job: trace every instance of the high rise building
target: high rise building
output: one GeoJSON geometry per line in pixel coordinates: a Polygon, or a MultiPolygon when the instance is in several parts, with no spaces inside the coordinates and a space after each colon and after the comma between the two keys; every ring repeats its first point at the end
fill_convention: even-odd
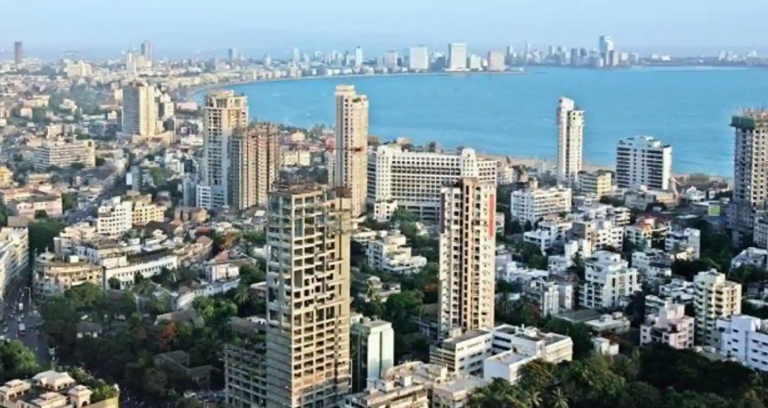
{"type": "Polygon", "coordinates": [[[718,319],[740,314],[741,310],[742,290],[741,284],[726,280],[725,275],[714,270],[698,273],[694,279],[695,336],[696,344],[718,348],[722,337],[716,326],[718,319]]]}
{"type": "Polygon", "coordinates": [[[409,151],[397,145],[380,145],[368,156],[368,200],[374,202],[374,218],[379,221],[388,221],[396,208],[403,208],[425,221],[437,221],[439,217],[442,186],[458,183],[460,177],[477,177],[483,182],[496,183],[498,165],[496,161],[479,157],[473,149],[465,148],[456,153],[442,153],[409,151]]]}
{"type": "Polygon", "coordinates": [[[558,134],[558,162],[557,160],[558,181],[564,184],[571,185],[577,180],[578,174],[582,168],[582,157],[584,122],[584,111],[579,109],[575,104],[573,100],[566,98],[560,98],[557,112],[558,134]]]}
{"type": "Polygon", "coordinates": [[[231,140],[231,182],[232,206],[238,209],[244,209],[256,206],[266,206],[269,190],[278,177],[280,166],[279,130],[277,126],[272,124],[256,124],[245,128],[236,129],[231,140]]]}
{"type": "Polygon", "coordinates": [[[232,63],[236,62],[240,60],[240,56],[239,51],[235,48],[230,48],[228,52],[228,58],[230,63],[232,63]]]}
{"type": "Polygon", "coordinates": [[[609,65],[608,60],[611,53],[615,51],[614,47],[614,43],[611,37],[606,35],[604,35],[599,37],[598,46],[600,58],[604,61],[605,65],[609,65]]]}
{"type": "Polygon", "coordinates": [[[16,41],[14,44],[14,61],[16,65],[19,65],[23,63],[24,58],[23,47],[23,43],[20,41],[16,41]]]}
{"type": "Polygon", "coordinates": [[[368,381],[382,379],[387,371],[394,366],[394,331],[391,323],[381,320],[372,320],[365,318],[351,325],[351,338],[355,345],[356,353],[353,357],[353,367],[352,371],[353,377],[352,392],[360,392],[366,389],[368,381]]]}
{"type": "Polygon", "coordinates": [[[456,327],[466,331],[494,327],[495,255],[495,239],[496,189],[494,183],[483,183],[477,178],[462,178],[454,186],[444,187],[442,191],[441,210],[439,226],[440,236],[439,256],[442,261],[439,268],[440,286],[439,291],[438,322],[441,335],[445,336],[456,327]]]}
{"type": "Polygon", "coordinates": [[[144,82],[139,81],[135,81],[128,84],[123,90],[122,121],[122,132],[130,135],[151,136],[156,134],[156,128],[158,112],[158,108],[155,99],[156,94],[154,86],[151,86],[144,82]]]}
{"type": "Polygon", "coordinates": [[[301,60],[301,54],[299,49],[297,48],[293,48],[292,57],[292,62],[297,63],[301,60]]]}
{"type": "Polygon", "coordinates": [[[464,43],[450,43],[449,46],[449,54],[448,56],[449,60],[448,71],[465,71],[467,68],[467,45],[464,43]]]}
{"type": "Polygon", "coordinates": [[[210,206],[214,208],[230,205],[230,189],[229,185],[231,178],[230,171],[231,167],[230,140],[235,129],[247,127],[248,115],[247,98],[243,96],[236,96],[234,91],[215,91],[208,94],[205,99],[203,123],[204,154],[203,161],[203,184],[210,189],[210,206]]]}
{"type": "Polygon", "coordinates": [[[617,147],[616,164],[616,174],[617,188],[634,189],[644,186],[651,190],[668,190],[672,174],[672,146],[664,144],[656,138],[648,136],[639,136],[620,140],[617,147]]]}
{"type": "Polygon", "coordinates": [[[385,53],[383,60],[383,64],[385,67],[390,69],[398,67],[398,60],[399,56],[397,51],[392,51],[390,50],[385,53]]]}
{"type": "Polygon", "coordinates": [[[267,395],[266,408],[307,408],[337,406],[350,390],[350,269],[351,200],[348,189],[340,188],[327,189],[315,184],[277,185],[269,196],[266,239],[269,252],[267,263],[267,304],[266,371],[267,395]]]}
{"type": "Polygon", "coordinates": [[[338,85],[335,92],[336,108],[335,147],[336,151],[335,166],[333,173],[335,186],[348,188],[351,195],[353,215],[364,214],[367,188],[367,149],[369,104],[366,96],[357,93],[353,85],[338,85]]]}
{"type": "Polygon", "coordinates": [[[145,40],[141,45],[140,51],[141,53],[141,57],[143,57],[144,61],[150,65],[152,65],[151,64],[153,60],[153,51],[152,44],[149,40],[145,40]]]}
{"type": "Polygon", "coordinates": [[[428,48],[423,45],[418,45],[410,48],[409,53],[409,69],[413,71],[425,71],[429,70],[429,59],[428,48]]]}
{"type": "Polygon", "coordinates": [[[357,46],[355,52],[355,66],[359,67],[363,65],[364,60],[363,49],[359,46],[357,46]]]}
{"type": "Polygon", "coordinates": [[[488,71],[493,71],[497,72],[506,70],[505,62],[505,58],[503,53],[499,51],[490,51],[488,55],[488,68],[487,66],[488,71]]]}
{"type": "Polygon", "coordinates": [[[729,226],[734,232],[734,238],[739,238],[744,234],[752,234],[755,221],[755,213],[759,210],[765,210],[765,204],[768,199],[768,167],[765,163],[765,157],[764,152],[768,151],[768,111],[762,110],[746,110],[732,118],[731,125],[735,131],[734,166],[734,188],[733,197],[728,208],[728,220],[729,226]]]}

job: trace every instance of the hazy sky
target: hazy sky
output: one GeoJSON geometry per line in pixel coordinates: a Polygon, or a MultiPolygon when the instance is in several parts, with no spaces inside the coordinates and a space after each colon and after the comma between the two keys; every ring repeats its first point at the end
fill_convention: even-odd
{"type": "Polygon", "coordinates": [[[629,47],[672,49],[680,47],[699,50],[710,50],[728,47],[766,49],[768,42],[768,0],[226,0],[0,0],[0,47],[10,51],[14,40],[23,40],[28,54],[34,56],[36,50],[50,50],[65,48],[87,50],[125,49],[148,37],[155,43],[156,54],[188,52],[195,49],[236,47],[244,51],[260,52],[282,50],[287,54],[291,47],[337,49],[350,49],[359,44],[370,49],[402,48],[415,43],[444,46],[448,42],[467,41],[472,51],[483,52],[491,47],[529,42],[541,47],[548,44],[595,47],[598,34],[612,34],[619,49],[629,51],[629,47]]]}

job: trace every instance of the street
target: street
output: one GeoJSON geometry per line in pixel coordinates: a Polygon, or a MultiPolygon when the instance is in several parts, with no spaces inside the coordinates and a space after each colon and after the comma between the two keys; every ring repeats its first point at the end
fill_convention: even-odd
{"type": "Polygon", "coordinates": [[[6,290],[6,297],[3,301],[2,318],[2,335],[11,340],[19,340],[29,348],[34,351],[37,358],[38,363],[42,365],[49,362],[51,358],[48,347],[43,338],[39,333],[39,327],[42,323],[42,319],[31,301],[31,292],[24,279],[20,277],[13,281],[6,290]],[[26,331],[23,335],[19,332],[19,322],[25,325],[26,331]],[[19,304],[23,303],[23,310],[19,312],[19,304]]]}

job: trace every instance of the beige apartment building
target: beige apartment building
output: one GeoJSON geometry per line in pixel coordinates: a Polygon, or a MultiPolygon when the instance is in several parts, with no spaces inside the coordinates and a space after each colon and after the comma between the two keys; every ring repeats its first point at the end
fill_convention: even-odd
{"type": "Polygon", "coordinates": [[[10,188],[13,184],[13,177],[14,173],[11,170],[4,166],[0,166],[0,188],[10,188]]]}
{"type": "Polygon", "coordinates": [[[236,97],[234,91],[222,91],[210,92],[205,99],[203,121],[203,179],[205,185],[210,188],[211,197],[210,201],[211,207],[216,208],[226,206],[230,204],[231,157],[229,148],[232,135],[235,129],[248,127],[248,113],[247,98],[241,95],[236,97]]]}
{"type": "Polygon", "coordinates": [[[279,175],[280,165],[280,153],[279,130],[276,124],[255,124],[245,128],[235,130],[231,142],[232,180],[231,189],[233,206],[238,209],[245,209],[255,206],[266,206],[269,190],[279,175]]]}
{"type": "Polygon", "coordinates": [[[741,284],[727,280],[725,275],[714,270],[698,273],[694,279],[695,336],[695,342],[700,345],[720,348],[721,334],[716,327],[718,319],[741,314],[742,288],[741,284]]]}
{"type": "Polygon", "coordinates": [[[8,208],[11,214],[20,217],[31,219],[33,219],[38,212],[43,212],[50,217],[58,217],[62,215],[63,211],[62,201],[60,195],[54,194],[43,194],[36,196],[30,197],[22,201],[13,201],[9,203],[8,208]]]}
{"type": "Polygon", "coordinates": [[[101,287],[103,283],[104,272],[101,266],[84,260],[77,256],[72,255],[61,258],[51,253],[42,253],[36,258],[33,268],[33,289],[35,297],[39,299],[49,297],[60,296],[69,288],[88,282],[101,287]]]}
{"type": "Polygon", "coordinates": [[[126,199],[132,202],[132,224],[136,226],[143,226],[153,221],[158,222],[163,222],[165,219],[165,212],[166,208],[152,202],[152,196],[148,194],[144,195],[133,195],[129,194],[126,199]]]}
{"type": "Polygon", "coordinates": [[[0,388],[0,407],[5,408],[61,408],[68,407],[113,408],[119,407],[119,397],[113,397],[99,401],[90,388],[76,382],[67,372],[44,371],[27,380],[15,379],[5,382],[0,388]]]}
{"type": "Polygon", "coordinates": [[[498,161],[479,157],[473,149],[466,148],[454,153],[410,151],[398,145],[381,145],[369,154],[367,167],[368,171],[367,199],[374,204],[374,218],[379,221],[388,221],[395,208],[402,208],[428,221],[437,221],[439,217],[441,190],[444,186],[458,182],[461,177],[477,177],[480,181],[497,184],[498,161]]]}
{"type": "Polygon", "coordinates": [[[157,132],[156,126],[158,118],[158,106],[155,99],[155,87],[141,81],[133,81],[126,86],[123,90],[122,119],[122,132],[127,134],[141,136],[154,136],[157,132]]]}
{"type": "Polygon", "coordinates": [[[80,140],[64,141],[61,140],[57,141],[48,141],[36,148],[33,154],[33,165],[36,171],[43,171],[53,166],[61,168],[67,168],[76,163],[80,163],[87,168],[95,167],[95,143],[91,140],[80,140]]]}
{"type": "Polygon", "coordinates": [[[350,247],[352,205],[349,190],[341,188],[330,189],[313,183],[279,185],[270,193],[268,206],[266,239],[270,251],[267,262],[267,317],[268,323],[266,360],[267,408],[295,408],[330,407],[340,405],[348,393],[351,381],[350,366],[350,247]]]}
{"type": "Polygon", "coordinates": [[[453,186],[443,188],[440,222],[440,266],[439,311],[438,315],[440,332],[444,335],[454,328],[460,328],[465,331],[494,327],[495,259],[495,218],[496,191],[495,184],[482,182],[476,178],[463,178],[453,186]]]}
{"type": "Polygon", "coordinates": [[[747,109],[732,118],[731,125],[734,129],[735,135],[734,168],[734,187],[733,196],[727,210],[729,227],[732,228],[737,238],[745,234],[752,234],[755,223],[755,212],[765,209],[764,204],[768,198],[768,168],[765,164],[766,158],[765,153],[768,149],[768,111],[762,109],[758,110],[747,109]]]}
{"type": "Polygon", "coordinates": [[[337,187],[345,187],[350,191],[352,203],[352,214],[357,216],[365,212],[367,185],[367,154],[369,126],[369,104],[366,96],[357,93],[353,85],[338,85],[335,92],[336,108],[335,149],[335,168],[333,172],[333,185],[337,187]]]}
{"type": "Polygon", "coordinates": [[[578,193],[582,195],[601,197],[610,195],[613,190],[612,181],[612,173],[608,171],[599,170],[597,171],[589,172],[583,171],[579,172],[578,181],[578,193]]]}

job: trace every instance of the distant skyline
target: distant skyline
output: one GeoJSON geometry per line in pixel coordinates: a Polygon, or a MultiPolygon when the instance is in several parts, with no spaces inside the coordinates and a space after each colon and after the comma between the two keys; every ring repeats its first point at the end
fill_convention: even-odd
{"type": "Polygon", "coordinates": [[[24,42],[26,55],[53,59],[63,49],[81,50],[85,56],[118,58],[120,51],[137,46],[146,38],[154,43],[157,57],[191,56],[198,49],[213,50],[223,57],[228,47],[236,47],[249,57],[268,52],[279,58],[287,56],[294,45],[306,51],[321,49],[352,50],[357,44],[371,51],[370,56],[391,48],[400,49],[416,44],[445,48],[448,42],[467,42],[471,52],[481,53],[493,48],[530,43],[539,48],[554,45],[595,48],[598,35],[612,35],[620,51],[675,53],[688,55],[711,54],[721,49],[747,50],[754,49],[764,53],[767,48],[768,26],[759,23],[768,19],[768,4],[763,0],[646,0],[642,1],[590,0],[482,0],[471,2],[464,0],[389,0],[385,2],[340,0],[290,0],[259,2],[252,0],[41,0],[37,1],[1,0],[3,18],[0,24],[1,58],[7,58],[16,39],[24,42]]]}

